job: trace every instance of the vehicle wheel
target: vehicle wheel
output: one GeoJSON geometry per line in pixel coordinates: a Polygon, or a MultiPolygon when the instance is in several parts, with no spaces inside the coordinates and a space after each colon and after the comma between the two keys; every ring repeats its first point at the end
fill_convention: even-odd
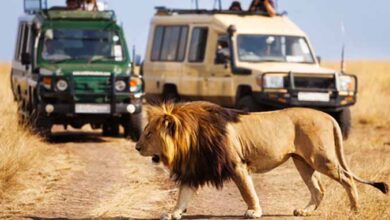
{"type": "Polygon", "coordinates": [[[334,114],[334,117],[338,123],[341,129],[343,134],[343,138],[346,139],[349,137],[351,130],[351,112],[349,108],[347,108],[343,110],[334,114]]]}
{"type": "Polygon", "coordinates": [[[26,126],[27,122],[25,114],[22,108],[18,105],[17,115],[18,117],[17,116],[18,122],[18,124],[23,127],[26,126]]]}
{"type": "Polygon", "coordinates": [[[253,112],[260,111],[260,106],[257,104],[252,96],[245,96],[238,100],[238,101],[236,105],[236,108],[247,112],[253,112]]]}
{"type": "Polygon", "coordinates": [[[110,137],[115,137],[119,136],[119,124],[116,122],[112,122],[110,123],[105,123],[103,126],[103,136],[110,137]]]}
{"type": "Polygon", "coordinates": [[[44,138],[48,138],[51,134],[52,123],[50,119],[44,116],[41,116],[41,115],[30,120],[33,120],[32,125],[33,131],[39,135],[44,138]]]}
{"type": "Polygon", "coordinates": [[[125,138],[130,138],[132,141],[137,142],[139,139],[142,133],[143,129],[142,117],[142,113],[137,113],[139,114],[135,114],[128,116],[124,116],[122,119],[122,124],[124,128],[124,134],[125,138]]]}
{"type": "Polygon", "coordinates": [[[180,97],[177,91],[175,90],[177,89],[170,88],[166,88],[168,89],[164,89],[162,96],[163,101],[166,102],[178,102],[180,101],[180,97]]]}

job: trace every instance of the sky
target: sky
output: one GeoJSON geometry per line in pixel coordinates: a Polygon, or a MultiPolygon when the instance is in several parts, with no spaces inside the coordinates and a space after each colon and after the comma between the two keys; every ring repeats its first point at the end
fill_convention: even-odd
{"type": "MultiPolygon", "coordinates": [[[[390,59],[390,0],[384,0],[314,0],[278,0],[278,11],[287,11],[289,17],[306,32],[314,47],[316,53],[325,60],[336,60],[340,58],[342,43],[346,43],[346,59],[390,59]]],[[[164,6],[172,8],[194,8],[196,0],[106,0],[111,8],[116,11],[118,19],[124,28],[129,47],[136,45],[137,53],[143,55],[145,51],[150,21],[155,11],[154,6],[164,6]]],[[[0,25],[1,29],[0,40],[0,61],[8,61],[12,59],[14,51],[18,17],[23,14],[23,0],[16,0],[8,1],[2,0],[3,4],[0,10],[0,25]]],[[[211,9],[216,5],[214,0],[199,0],[200,7],[211,9]]],[[[222,0],[224,8],[228,8],[232,0],[222,0]]],[[[246,9],[252,0],[241,0],[242,4],[246,9]]],[[[48,0],[54,4],[63,4],[66,0],[48,0]]]]}

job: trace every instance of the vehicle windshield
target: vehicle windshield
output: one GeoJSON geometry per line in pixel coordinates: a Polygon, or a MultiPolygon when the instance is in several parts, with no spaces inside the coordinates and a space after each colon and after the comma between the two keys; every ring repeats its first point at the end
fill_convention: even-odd
{"type": "Polygon", "coordinates": [[[288,36],[264,35],[239,35],[238,38],[238,53],[240,61],[247,62],[278,62],[301,63],[314,63],[313,56],[307,42],[304,37],[288,36]]]}
{"type": "Polygon", "coordinates": [[[116,32],[112,30],[74,29],[49,29],[45,31],[41,41],[43,45],[41,55],[44,60],[49,61],[58,62],[70,60],[85,60],[89,62],[100,61],[123,61],[125,58],[124,49],[121,42],[120,35],[116,32]]]}

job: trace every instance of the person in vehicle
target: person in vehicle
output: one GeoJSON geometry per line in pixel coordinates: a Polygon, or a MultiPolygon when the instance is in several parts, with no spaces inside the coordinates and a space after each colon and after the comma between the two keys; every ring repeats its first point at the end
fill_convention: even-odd
{"type": "Polygon", "coordinates": [[[218,43],[216,55],[216,63],[225,63],[226,61],[226,60],[230,59],[230,51],[229,47],[228,42],[227,42],[223,40],[219,40],[218,43]]]}
{"type": "Polygon", "coordinates": [[[96,0],[84,0],[82,3],[82,8],[87,11],[103,11],[105,6],[104,7],[104,3],[96,0]]]}
{"type": "Polygon", "coordinates": [[[42,58],[46,60],[57,60],[66,58],[70,57],[65,54],[63,46],[60,42],[55,41],[53,40],[47,39],[46,38],[45,43],[42,53],[42,58]]]}
{"type": "Polygon", "coordinates": [[[67,0],[66,3],[66,8],[69,10],[76,10],[81,8],[81,5],[79,0],[67,0]]]}
{"type": "Polygon", "coordinates": [[[239,1],[236,1],[232,2],[232,3],[229,9],[231,11],[242,11],[241,3],[239,1]]]}
{"type": "Polygon", "coordinates": [[[261,12],[267,14],[271,17],[276,16],[275,5],[273,0],[253,0],[249,9],[250,12],[261,12]]]}

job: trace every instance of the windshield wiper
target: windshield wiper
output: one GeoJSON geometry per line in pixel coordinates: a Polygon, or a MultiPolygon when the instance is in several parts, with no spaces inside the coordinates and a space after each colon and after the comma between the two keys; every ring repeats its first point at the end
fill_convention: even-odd
{"type": "Polygon", "coordinates": [[[261,59],[263,60],[259,60],[259,62],[285,62],[285,60],[281,59],[261,59]]]}
{"type": "Polygon", "coordinates": [[[84,60],[87,58],[79,57],[71,57],[69,58],[59,59],[57,60],[53,60],[53,63],[58,64],[63,63],[67,61],[75,61],[80,60],[84,60]]]}

